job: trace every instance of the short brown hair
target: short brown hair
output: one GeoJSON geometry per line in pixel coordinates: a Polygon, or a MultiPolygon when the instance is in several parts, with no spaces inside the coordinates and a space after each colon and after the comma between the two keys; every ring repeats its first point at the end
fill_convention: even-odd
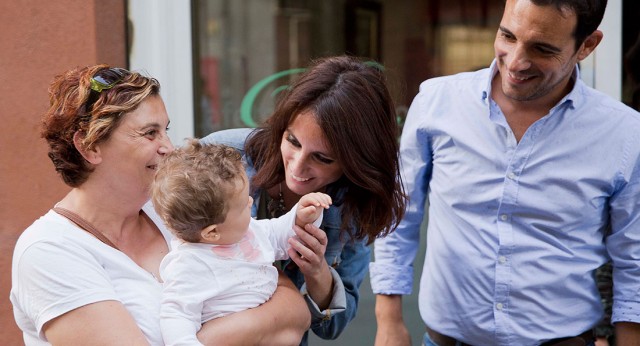
{"type": "Polygon", "coordinates": [[[189,139],[185,145],[166,155],[159,163],[156,174],[151,186],[151,196],[154,207],[161,218],[177,237],[189,242],[200,242],[200,231],[207,226],[224,222],[228,210],[227,201],[233,193],[246,183],[245,173],[240,153],[236,150],[228,146],[215,144],[201,144],[197,139],[189,139]]]}
{"type": "Polygon", "coordinates": [[[531,0],[531,2],[538,6],[543,6],[554,5],[560,11],[568,9],[576,14],[577,20],[576,26],[572,34],[576,41],[575,44],[575,49],[578,50],[587,37],[597,30],[603,19],[608,0],[531,0]]]}
{"type": "Polygon", "coordinates": [[[83,132],[83,144],[86,149],[92,149],[96,145],[107,140],[120,123],[123,114],[134,111],[147,97],[159,94],[160,86],[157,80],[140,74],[122,69],[123,77],[112,88],[103,90],[96,96],[96,91],[92,91],[90,85],[91,78],[105,69],[109,69],[109,65],[97,65],[81,68],[75,68],[55,77],[54,81],[49,88],[50,107],[43,117],[41,135],[47,142],[50,148],[48,154],[58,172],[66,184],[72,187],[78,187],[86,181],[93,168],[83,157],[74,145],[74,135],[78,130],[83,132]]]}

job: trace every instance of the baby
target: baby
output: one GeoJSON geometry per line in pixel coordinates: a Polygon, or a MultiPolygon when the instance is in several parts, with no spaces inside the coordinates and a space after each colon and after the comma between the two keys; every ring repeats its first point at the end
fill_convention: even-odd
{"type": "Polygon", "coordinates": [[[251,218],[252,198],[249,194],[249,183],[238,150],[222,145],[203,145],[193,138],[185,146],[174,151],[161,161],[151,188],[152,201],[157,212],[178,239],[170,252],[162,261],[160,271],[164,283],[163,298],[160,315],[163,338],[167,345],[200,344],[195,336],[203,323],[212,319],[257,306],[267,301],[276,290],[278,271],[272,264],[275,260],[287,259],[288,239],[294,236],[293,227],[294,223],[302,227],[310,222],[319,227],[322,220],[322,210],[331,204],[331,197],[322,193],[311,193],[303,196],[290,212],[277,219],[265,220],[255,220],[251,218]]]}

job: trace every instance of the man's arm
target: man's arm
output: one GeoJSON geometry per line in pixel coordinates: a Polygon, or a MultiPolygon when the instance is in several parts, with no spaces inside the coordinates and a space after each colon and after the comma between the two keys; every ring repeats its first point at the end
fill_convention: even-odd
{"type": "Polygon", "coordinates": [[[622,188],[614,193],[610,199],[609,210],[611,229],[610,233],[606,238],[605,246],[612,261],[613,273],[613,302],[612,321],[615,327],[617,345],[640,345],[640,318],[637,313],[640,306],[638,295],[637,285],[640,274],[640,249],[637,245],[637,239],[640,239],[640,204],[638,200],[640,193],[640,142],[635,129],[631,134],[627,133],[629,139],[623,150],[630,152],[629,159],[630,164],[624,166],[621,170],[622,188]]]}
{"type": "Polygon", "coordinates": [[[413,282],[413,262],[419,249],[420,239],[420,227],[424,217],[428,185],[431,173],[432,164],[431,160],[432,156],[429,138],[423,128],[424,117],[426,110],[421,106],[427,104],[421,87],[421,91],[411,105],[402,133],[400,148],[401,172],[404,187],[409,200],[403,219],[395,231],[383,238],[376,238],[375,243],[375,262],[370,263],[370,274],[372,290],[376,296],[376,317],[378,325],[376,336],[376,345],[410,345],[408,332],[402,320],[402,295],[411,293],[413,282]]]}
{"type": "Polygon", "coordinates": [[[276,291],[269,301],[258,307],[229,315],[206,322],[198,333],[199,340],[206,345],[298,345],[302,337],[309,327],[311,319],[309,311],[303,298],[296,287],[284,274],[280,272],[276,291]]]}
{"type": "Polygon", "coordinates": [[[375,341],[375,346],[406,346],[411,344],[410,336],[402,317],[402,295],[385,295],[377,294],[376,299],[375,312],[377,324],[377,329],[375,341]]]}

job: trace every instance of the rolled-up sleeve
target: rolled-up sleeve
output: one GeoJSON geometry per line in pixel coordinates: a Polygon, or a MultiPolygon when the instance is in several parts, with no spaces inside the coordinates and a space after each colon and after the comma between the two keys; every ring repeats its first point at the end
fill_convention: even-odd
{"type": "Polygon", "coordinates": [[[370,275],[373,294],[400,294],[405,295],[411,293],[413,282],[413,263],[420,243],[420,226],[423,221],[427,188],[431,165],[431,151],[428,139],[423,128],[424,105],[426,101],[423,94],[418,94],[411,107],[402,133],[400,151],[401,173],[404,186],[409,199],[404,218],[397,229],[386,237],[376,239],[374,249],[375,261],[370,264],[370,275]]]}
{"type": "Polygon", "coordinates": [[[612,260],[613,270],[613,282],[614,300],[612,310],[612,322],[631,322],[640,323],[640,258],[640,206],[640,155],[637,150],[640,146],[640,138],[636,135],[629,140],[626,151],[629,155],[624,155],[624,160],[620,174],[620,189],[610,198],[610,215],[612,231],[606,241],[607,249],[612,260]]]}

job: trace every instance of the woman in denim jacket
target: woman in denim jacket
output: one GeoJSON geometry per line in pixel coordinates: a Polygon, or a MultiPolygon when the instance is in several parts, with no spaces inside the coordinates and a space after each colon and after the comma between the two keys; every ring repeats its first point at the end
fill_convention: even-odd
{"type": "MultiPolygon", "coordinates": [[[[322,339],[335,339],[355,316],[359,295],[359,288],[368,268],[371,253],[367,245],[377,237],[385,235],[394,230],[403,215],[406,199],[399,176],[398,149],[398,129],[393,103],[387,89],[383,73],[377,66],[364,63],[354,58],[343,56],[322,59],[316,62],[287,90],[277,104],[274,113],[262,126],[256,129],[235,129],[216,132],[202,139],[203,143],[217,143],[229,145],[241,151],[246,162],[254,200],[252,215],[259,218],[276,217],[290,209],[302,195],[311,192],[325,192],[333,198],[333,205],[324,212],[324,220],[320,228],[311,225],[296,229],[297,237],[289,239],[291,259],[281,264],[283,269],[304,295],[312,315],[311,329],[322,339]]],[[[307,333],[300,344],[307,345],[307,333]]]]}

